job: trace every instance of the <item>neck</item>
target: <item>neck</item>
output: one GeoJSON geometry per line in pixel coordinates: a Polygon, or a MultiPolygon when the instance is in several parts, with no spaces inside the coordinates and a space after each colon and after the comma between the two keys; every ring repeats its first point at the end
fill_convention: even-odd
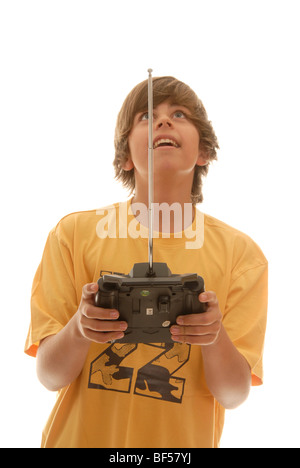
{"type": "MultiPolygon", "coordinates": [[[[153,227],[154,231],[166,233],[171,233],[183,231],[193,223],[196,209],[192,206],[190,194],[191,192],[189,184],[176,184],[173,180],[171,185],[165,181],[165,183],[156,183],[154,187],[154,197],[152,210],[153,216],[153,227]]],[[[148,184],[142,184],[136,183],[136,189],[134,197],[132,201],[132,211],[138,221],[143,225],[148,227],[148,184]],[[143,209],[137,204],[142,204],[143,209]]]]}

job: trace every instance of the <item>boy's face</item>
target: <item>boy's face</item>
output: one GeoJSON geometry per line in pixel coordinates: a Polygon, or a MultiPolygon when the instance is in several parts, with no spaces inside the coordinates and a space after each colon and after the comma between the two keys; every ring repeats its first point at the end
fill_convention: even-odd
{"type": "MultiPolygon", "coordinates": [[[[199,146],[200,140],[198,131],[191,121],[185,117],[191,113],[187,108],[179,105],[173,104],[169,101],[165,101],[157,106],[153,112],[153,137],[154,159],[154,173],[162,175],[167,172],[169,176],[172,173],[186,175],[194,173],[194,169],[196,165],[202,166],[208,164],[199,146]]],[[[129,146],[130,154],[128,160],[123,167],[126,171],[135,168],[136,173],[140,175],[143,179],[147,177],[148,171],[148,112],[140,113],[135,116],[132,129],[129,136],[129,146]]]]}

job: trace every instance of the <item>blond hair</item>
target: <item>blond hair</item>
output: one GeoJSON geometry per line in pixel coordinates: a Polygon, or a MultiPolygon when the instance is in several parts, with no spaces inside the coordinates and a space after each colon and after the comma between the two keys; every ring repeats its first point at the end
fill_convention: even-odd
{"type": "MultiPolygon", "coordinates": [[[[211,123],[208,119],[207,113],[201,101],[189,86],[173,77],[153,77],[153,102],[154,108],[165,101],[170,100],[172,104],[176,104],[188,108],[191,114],[188,118],[194,124],[198,131],[200,138],[200,147],[203,151],[203,155],[208,162],[207,166],[196,166],[195,169],[191,193],[191,200],[193,204],[199,203],[203,201],[202,187],[202,177],[207,174],[209,162],[217,158],[218,141],[211,123]]],[[[115,178],[121,181],[124,187],[128,189],[133,193],[135,186],[135,180],[134,169],[127,171],[123,170],[123,166],[130,154],[128,142],[128,138],[132,128],[135,116],[141,112],[147,111],[148,105],[148,80],[145,80],[134,88],[126,98],[118,115],[114,138],[115,150],[115,158],[113,163],[115,170],[115,178]]]]}

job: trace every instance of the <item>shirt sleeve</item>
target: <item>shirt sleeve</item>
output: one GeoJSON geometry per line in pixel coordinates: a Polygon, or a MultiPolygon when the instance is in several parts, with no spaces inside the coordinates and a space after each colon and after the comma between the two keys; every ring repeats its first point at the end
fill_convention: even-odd
{"type": "Polygon", "coordinates": [[[232,341],[238,350],[246,359],[251,367],[252,375],[252,385],[261,385],[263,382],[263,351],[267,317],[268,287],[268,264],[266,262],[255,267],[251,267],[233,279],[229,290],[223,322],[225,328],[232,341]]]}
{"type": "Polygon", "coordinates": [[[25,353],[35,357],[38,349],[39,343],[45,337],[56,334],[65,326],[77,310],[77,303],[74,276],[73,262],[71,252],[66,243],[61,240],[59,233],[59,226],[49,233],[42,259],[33,281],[31,301],[31,321],[25,346],[25,353]]]}

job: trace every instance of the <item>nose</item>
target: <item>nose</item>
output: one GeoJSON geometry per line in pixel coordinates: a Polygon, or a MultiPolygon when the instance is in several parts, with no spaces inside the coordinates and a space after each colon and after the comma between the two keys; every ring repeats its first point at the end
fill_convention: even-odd
{"type": "Polygon", "coordinates": [[[161,128],[165,126],[167,127],[171,127],[172,126],[172,122],[170,118],[166,115],[162,115],[158,117],[157,120],[156,124],[157,128],[161,128]]]}

